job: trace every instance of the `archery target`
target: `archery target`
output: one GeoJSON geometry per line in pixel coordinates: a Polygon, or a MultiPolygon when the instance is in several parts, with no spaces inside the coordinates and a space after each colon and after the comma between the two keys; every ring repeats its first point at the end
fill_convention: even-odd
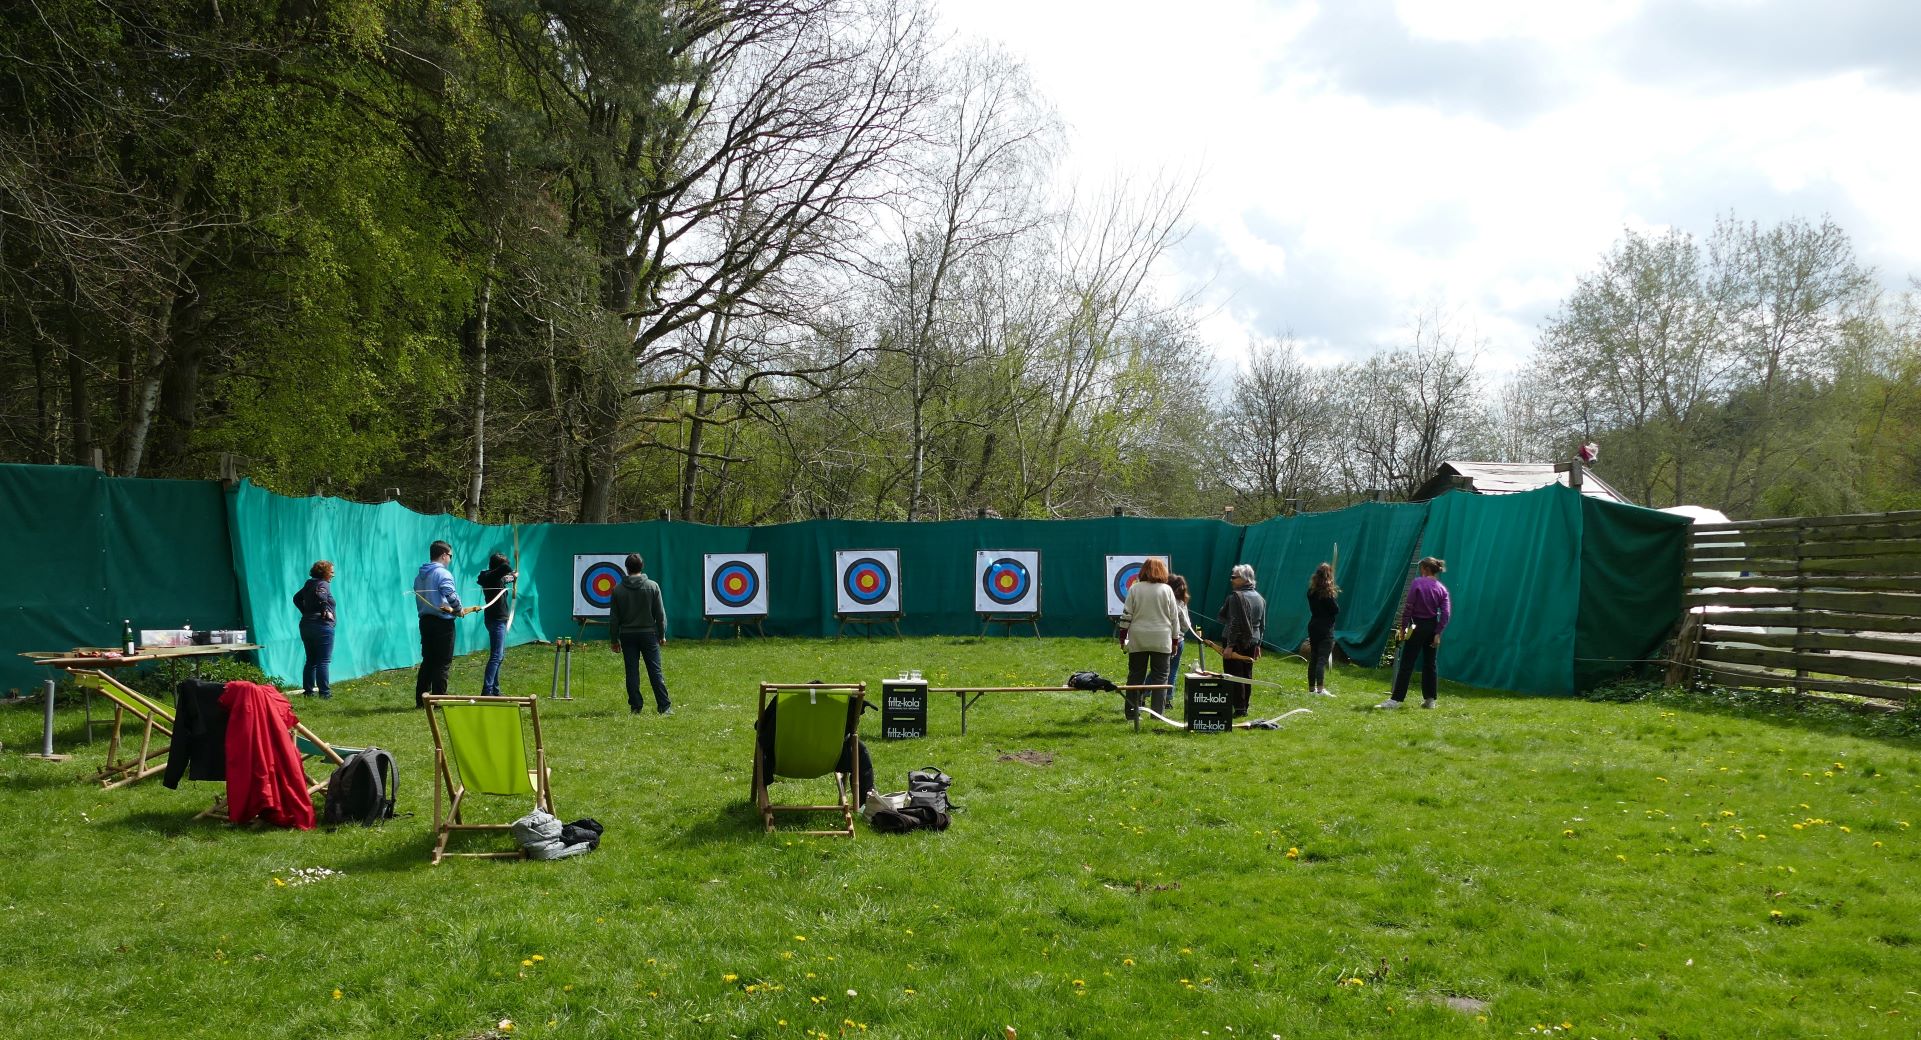
{"type": "Polygon", "coordinates": [[[865,613],[899,613],[901,609],[898,550],[853,550],[836,552],[836,610],[842,614],[865,613]]]}
{"type": "Polygon", "coordinates": [[[767,615],[766,553],[740,553],[736,554],[708,554],[704,556],[705,586],[704,600],[705,612],[708,617],[733,616],[763,616],[767,615]]]}
{"type": "Polygon", "coordinates": [[[625,555],[574,555],[573,613],[574,617],[593,617],[606,616],[610,611],[613,593],[625,576],[624,568],[625,555]]]}
{"type": "Polygon", "coordinates": [[[976,609],[977,613],[1038,613],[1040,608],[1040,585],[1039,552],[1030,550],[982,550],[977,553],[976,609]]]}
{"type": "Polygon", "coordinates": [[[1142,564],[1150,558],[1159,558],[1165,563],[1169,561],[1167,556],[1157,556],[1110,555],[1106,557],[1107,588],[1106,592],[1109,617],[1118,617],[1122,612],[1127,594],[1138,579],[1142,564]]]}

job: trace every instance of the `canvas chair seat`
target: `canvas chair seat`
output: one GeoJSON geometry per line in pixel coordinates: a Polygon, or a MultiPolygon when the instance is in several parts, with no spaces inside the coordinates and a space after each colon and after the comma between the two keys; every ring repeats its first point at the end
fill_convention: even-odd
{"type": "Polygon", "coordinates": [[[435,754],[435,843],[430,859],[435,866],[449,856],[477,858],[525,858],[523,849],[473,852],[448,852],[447,845],[456,831],[510,832],[511,822],[470,822],[465,818],[470,794],[533,800],[533,806],[554,814],[550,783],[551,771],[546,764],[543,737],[538,718],[537,697],[464,697],[430,696],[424,698],[435,754]]]}
{"type": "Polygon", "coordinates": [[[772,755],[764,754],[760,736],[756,734],[752,793],[767,833],[775,829],[775,813],[840,812],[844,823],[839,829],[798,831],[802,834],[853,837],[857,794],[864,789],[860,769],[858,725],[864,702],[865,684],[762,684],[756,720],[765,720],[770,702],[774,705],[772,755]],[[768,784],[773,778],[813,779],[833,774],[838,798],[831,804],[785,804],[772,802],[768,784]],[[851,778],[837,771],[844,754],[852,762],[851,778]]]}

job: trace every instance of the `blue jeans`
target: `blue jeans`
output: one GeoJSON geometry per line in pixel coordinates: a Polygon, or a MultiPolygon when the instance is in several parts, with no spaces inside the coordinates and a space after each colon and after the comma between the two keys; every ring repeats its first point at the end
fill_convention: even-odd
{"type": "Polygon", "coordinates": [[[1179,694],[1182,681],[1180,667],[1184,652],[1184,639],[1177,638],[1174,643],[1169,665],[1168,680],[1176,686],[1174,693],[1179,694]]]}
{"type": "Polygon", "coordinates": [[[507,620],[503,619],[488,621],[486,625],[490,642],[490,656],[485,667],[483,681],[482,694],[486,696],[500,696],[500,690],[498,680],[506,646],[507,620]]]}
{"type": "Polygon", "coordinates": [[[299,629],[306,655],[302,676],[302,692],[314,693],[323,698],[331,697],[330,676],[330,663],[335,634],[335,624],[324,621],[302,619],[299,629]]]}
{"type": "Polygon", "coordinates": [[[625,669],[627,699],[632,712],[641,712],[644,707],[639,684],[639,666],[643,658],[658,712],[665,712],[671,707],[661,662],[661,651],[658,632],[649,630],[636,632],[632,631],[619,633],[625,669]]]}

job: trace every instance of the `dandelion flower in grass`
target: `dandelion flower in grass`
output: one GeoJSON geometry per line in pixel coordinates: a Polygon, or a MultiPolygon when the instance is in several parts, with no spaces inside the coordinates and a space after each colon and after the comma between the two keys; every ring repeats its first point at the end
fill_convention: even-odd
{"type": "Polygon", "coordinates": [[[1076,978],[1072,980],[1072,985],[1076,987],[1084,987],[1086,984],[1084,980],[1076,978]]]}
{"type": "Polygon", "coordinates": [[[510,1019],[504,1018],[497,1023],[498,1030],[502,1032],[512,1032],[515,1028],[515,1023],[510,1019]]]}
{"type": "Polygon", "coordinates": [[[1561,835],[1565,838],[1571,838],[1575,836],[1575,832],[1571,829],[1564,829],[1561,835]]]}
{"type": "Polygon", "coordinates": [[[1839,826],[1840,832],[1847,833],[1851,833],[1851,828],[1845,825],[1839,826]]]}
{"type": "MultiPolygon", "coordinates": [[[[1131,958],[1124,958],[1122,962],[1124,966],[1130,967],[1135,965],[1134,959],[1130,957],[1131,958]]],[[[1876,846],[1880,845],[1877,841],[1876,846]]]]}
{"type": "Polygon", "coordinates": [[[1878,840],[1874,842],[1872,847],[1877,848],[1883,847],[1883,843],[1878,840]]]}
{"type": "Polygon", "coordinates": [[[574,984],[566,984],[562,986],[563,992],[572,992],[574,988],[574,984]]]}
{"type": "Polygon", "coordinates": [[[522,959],[520,963],[522,967],[531,967],[534,962],[530,959],[522,959]]]}
{"type": "Polygon", "coordinates": [[[342,999],[344,995],[342,990],[339,988],[334,988],[332,991],[332,999],[337,1000],[342,999]]]}
{"type": "Polygon", "coordinates": [[[732,973],[728,973],[722,975],[723,982],[730,983],[737,981],[738,977],[737,974],[732,973]]]}
{"type": "Polygon", "coordinates": [[[795,934],[792,939],[797,942],[803,942],[807,941],[807,936],[795,934]]]}
{"type": "Polygon", "coordinates": [[[904,989],[904,995],[911,996],[918,994],[916,990],[910,987],[904,989]]]}
{"type": "Polygon", "coordinates": [[[1286,858],[1293,860],[1298,859],[1300,854],[1298,847],[1290,847],[1286,852],[1286,858]]]}

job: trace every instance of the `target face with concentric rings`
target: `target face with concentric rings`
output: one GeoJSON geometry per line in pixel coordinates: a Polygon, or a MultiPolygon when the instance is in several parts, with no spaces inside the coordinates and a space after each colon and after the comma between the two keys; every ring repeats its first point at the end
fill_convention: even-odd
{"type": "Polygon", "coordinates": [[[839,613],[900,613],[898,566],[898,550],[849,550],[836,552],[836,608],[839,613]]]}
{"type": "Polygon", "coordinates": [[[625,553],[579,555],[573,556],[573,617],[599,617],[609,614],[614,591],[625,577],[624,567],[625,553]]]}
{"type": "Polygon", "coordinates": [[[1118,617],[1122,611],[1129,592],[1138,581],[1143,563],[1148,559],[1157,558],[1165,562],[1169,559],[1165,556],[1131,555],[1106,556],[1107,587],[1106,594],[1108,613],[1110,617],[1118,617]]]}
{"type": "Polygon", "coordinates": [[[1039,610],[1039,555],[1036,551],[981,551],[977,556],[976,611],[983,613],[1031,613],[1039,610]]]}
{"type": "Polygon", "coordinates": [[[766,615],[766,554],[710,554],[705,557],[706,580],[705,585],[706,614],[710,616],[766,615]]]}

